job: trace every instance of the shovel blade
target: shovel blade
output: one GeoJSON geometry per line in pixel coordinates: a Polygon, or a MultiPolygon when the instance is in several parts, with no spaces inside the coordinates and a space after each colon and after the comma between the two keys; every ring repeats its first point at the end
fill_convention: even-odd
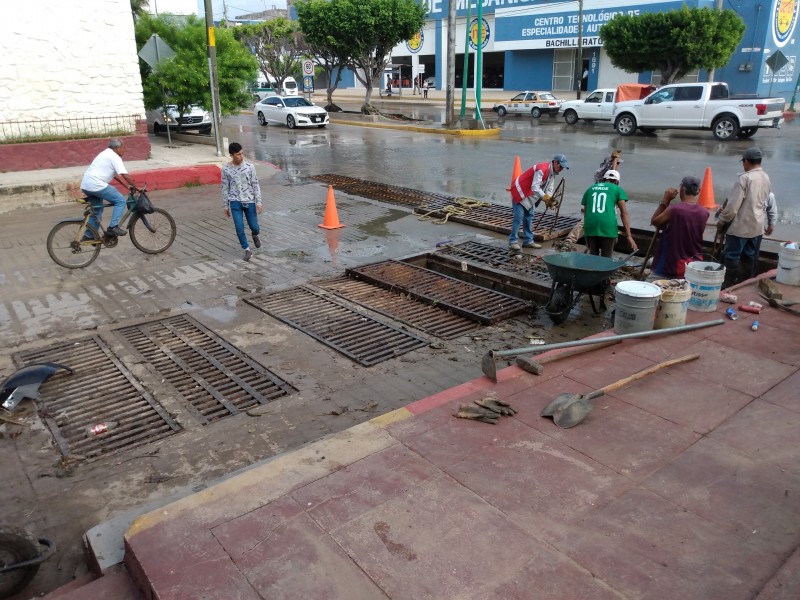
{"type": "Polygon", "coordinates": [[[571,404],[577,402],[583,398],[582,394],[570,393],[562,393],[552,400],[548,405],[544,407],[540,413],[540,416],[553,416],[564,409],[571,404]]]}
{"type": "Polygon", "coordinates": [[[492,351],[488,351],[483,357],[482,360],[481,365],[483,373],[492,381],[496,383],[497,382],[496,371],[496,365],[494,356],[492,351]]]}
{"type": "Polygon", "coordinates": [[[553,415],[554,423],[561,428],[570,428],[578,424],[584,420],[587,415],[593,411],[594,407],[591,401],[585,398],[581,399],[570,404],[560,411],[553,415]]]}

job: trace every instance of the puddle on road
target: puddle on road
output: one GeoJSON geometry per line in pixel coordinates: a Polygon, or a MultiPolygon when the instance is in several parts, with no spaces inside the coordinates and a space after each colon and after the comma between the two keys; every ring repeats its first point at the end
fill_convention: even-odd
{"type": "Polygon", "coordinates": [[[387,225],[408,216],[408,213],[404,211],[389,209],[387,214],[371,221],[357,225],[356,228],[366,234],[378,237],[384,237],[395,236],[398,235],[389,231],[387,225]]]}
{"type": "MultiPolygon", "coordinates": [[[[221,323],[230,323],[238,316],[237,308],[238,297],[234,295],[226,295],[221,298],[225,305],[219,306],[212,306],[201,310],[200,314],[207,316],[221,323]]],[[[188,302],[181,305],[181,310],[189,310],[198,308],[195,304],[188,302]]]]}

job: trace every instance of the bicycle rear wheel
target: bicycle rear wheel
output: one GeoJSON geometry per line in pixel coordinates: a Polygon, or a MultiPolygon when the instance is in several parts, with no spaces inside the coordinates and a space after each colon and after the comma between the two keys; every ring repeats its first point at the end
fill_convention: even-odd
{"type": "Polygon", "coordinates": [[[139,214],[132,221],[129,228],[130,239],[136,248],[144,253],[155,254],[165,251],[172,245],[176,236],[176,224],[170,214],[163,209],[157,208],[150,214],[139,214]]]}
{"type": "Polygon", "coordinates": [[[85,241],[80,234],[81,230],[84,226],[83,221],[73,222],[68,222],[57,223],[48,236],[46,244],[49,256],[59,265],[65,268],[72,269],[86,267],[96,259],[101,249],[101,235],[91,226],[86,224],[83,237],[93,237],[85,241]]]}

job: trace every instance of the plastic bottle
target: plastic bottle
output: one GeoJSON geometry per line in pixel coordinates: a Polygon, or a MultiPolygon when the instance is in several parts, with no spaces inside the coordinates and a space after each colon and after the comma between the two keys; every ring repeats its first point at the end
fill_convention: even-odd
{"type": "Polygon", "coordinates": [[[105,421],[86,427],[85,432],[87,437],[94,437],[102,435],[115,428],[120,424],[116,421],[105,421]]]}
{"type": "Polygon", "coordinates": [[[736,320],[738,319],[738,315],[733,307],[726,309],[726,314],[730,320],[736,320]]]}
{"type": "Polygon", "coordinates": [[[757,331],[759,327],[759,322],[758,320],[754,320],[751,325],[751,330],[753,331],[757,331]]]}

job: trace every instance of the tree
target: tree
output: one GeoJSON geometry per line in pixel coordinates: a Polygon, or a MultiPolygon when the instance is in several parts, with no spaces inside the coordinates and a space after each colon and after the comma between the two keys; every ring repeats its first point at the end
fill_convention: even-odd
{"type": "Polygon", "coordinates": [[[282,17],[278,17],[261,23],[245,25],[235,28],[235,34],[238,40],[251,49],[258,62],[259,68],[268,81],[275,79],[277,83],[276,89],[280,89],[286,77],[300,73],[300,62],[297,57],[300,53],[301,37],[297,24],[282,17]]]}
{"type": "Polygon", "coordinates": [[[326,111],[340,111],[341,109],[333,103],[333,94],[342,78],[342,71],[347,62],[347,56],[346,47],[338,42],[338,38],[329,36],[331,31],[336,31],[336,24],[331,2],[327,0],[310,0],[295,5],[306,48],[306,53],[327,76],[327,100],[326,111]]]}
{"type": "MultiPolygon", "coordinates": [[[[190,105],[198,104],[209,110],[212,106],[207,53],[206,27],[204,22],[194,16],[178,19],[167,15],[156,18],[146,14],[136,22],[136,36],[137,48],[141,49],[153,33],[157,33],[175,52],[175,56],[160,62],[154,70],[141,62],[145,107],[149,109],[157,108],[167,104],[175,104],[180,115],[186,114],[190,105]]],[[[233,36],[231,29],[215,28],[219,97],[222,114],[230,114],[251,100],[246,86],[256,78],[258,65],[255,59],[233,36]]]]}
{"type": "Polygon", "coordinates": [[[678,80],[694,69],[712,69],[725,66],[744,35],[745,23],[734,11],[705,8],[689,8],[684,5],[681,9],[640,15],[617,15],[600,28],[599,33],[604,49],[615,66],[628,72],[637,73],[658,69],[661,73],[663,85],[678,80]]]}
{"type": "Polygon", "coordinates": [[[131,11],[133,15],[134,24],[140,18],[148,14],[147,9],[149,5],[149,0],[130,0],[131,11]]]}
{"type": "MultiPolygon", "coordinates": [[[[306,19],[303,34],[315,43],[325,41],[324,46],[331,49],[334,55],[344,57],[346,65],[354,71],[356,77],[366,88],[365,102],[361,112],[370,113],[378,112],[370,104],[373,87],[382,85],[382,76],[391,56],[392,49],[399,43],[410,38],[422,28],[427,10],[425,5],[414,0],[330,0],[330,7],[325,19],[306,19]]],[[[308,11],[318,10],[319,3],[310,3],[308,11]]],[[[303,10],[298,5],[298,15],[303,10]]]]}

